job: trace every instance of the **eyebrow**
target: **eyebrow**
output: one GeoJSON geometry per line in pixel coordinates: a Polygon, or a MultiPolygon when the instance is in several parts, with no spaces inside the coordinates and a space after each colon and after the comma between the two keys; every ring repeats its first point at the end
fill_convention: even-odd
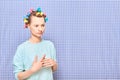
{"type": "Polygon", "coordinates": [[[46,24],[42,24],[40,25],[44,25],[46,24]]]}

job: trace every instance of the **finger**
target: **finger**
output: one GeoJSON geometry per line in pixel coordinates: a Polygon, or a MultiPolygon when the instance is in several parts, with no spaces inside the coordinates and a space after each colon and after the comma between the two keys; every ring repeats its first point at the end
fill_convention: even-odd
{"type": "Polygon", "coordinates": [[[45,62],[54,63],[54,60],[50,59],[45,59],[44,62],[47,63],[45,62]]]}
{"type": "Polygon", "coordinates": [[[48,67],[52,67],[54,65],[50,64],[48,65],[44,65],[42,66],[47,68],[48,67]]]}
{"type": "Polygon", "coordinates": [[[52,64],[49,63],[44,63],[43,66],[48,66],[52,64]]]}
{"type": "Polygon", "coordinates": [[[39,60],[41,61],[45,59],[46,55],[42,55],[44,56],[39,60]]]}
{"type": "Polygon", "coordinates": [[[48,58],[43,59],[46,61],[52,61],[52,59],[48,58]]]}
{"type": "Polygon", "coordinates": [[[43,60],[44,64],[49,63],[53,63],[51,61],[47,60],[43,60]]]}
{"type": "Polygon", "coordinates": [[[45,61],[43,62],[49,61],[49,60],[45,58],[43,61],[45,61]]]}
{"type": "Polygon", "coordinates": [[[44,63],[44,65],[48,65],[52,64],[53,66],[53,62],[49,61],[44,61],[43,65],[44,63]]]}
{"type": "Polygon", "coordinates": [[[46,55],[44,53],[43,58],[44,60],[46,56],[46,55]]]}
{"type": "Polygon", "coordinates": [[[43,62],[44,65],[49,64],[51,63],[49,62],[43,62]]]}

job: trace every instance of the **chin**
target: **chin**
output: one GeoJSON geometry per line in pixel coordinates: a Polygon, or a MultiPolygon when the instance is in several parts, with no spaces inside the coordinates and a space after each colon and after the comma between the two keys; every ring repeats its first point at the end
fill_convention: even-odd
{"type": "Polygon", "coordinates": [[[43,36],[41,35],[36,35],[36,37],[41,38],[43,36]]]}
{"type": "Polygon", "coordinates": [[[42,34],[34,34],[33,36],[37,38],[41,38],[42,36],[42,34]]]}

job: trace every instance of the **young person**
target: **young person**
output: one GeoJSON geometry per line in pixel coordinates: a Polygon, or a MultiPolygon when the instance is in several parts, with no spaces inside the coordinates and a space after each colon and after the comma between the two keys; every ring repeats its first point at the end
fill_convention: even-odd
{"type": "Polygon", "coordinates": [[[18,46],[13,60],[14,71],[16,80],[53,80],[53,71],[55,71],[57,70],[56,53],[54,45],[50,40],[46,40],[42,39],[42,36],[45,30],[45,24],[47,20],[46,16],[41,10],[41,8],[36,9],[38,10],[30,10],[30,11],[26,16],[24,19],[25,27],[29,29],[31,34],[30,38],[18,46]]]}

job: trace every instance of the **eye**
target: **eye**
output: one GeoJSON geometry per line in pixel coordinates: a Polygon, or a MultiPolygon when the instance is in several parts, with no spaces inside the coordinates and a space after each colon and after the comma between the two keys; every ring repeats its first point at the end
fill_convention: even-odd
{"type": "Polygon", "coordinates": [[[35,25],[35,27],[39,27],[39,25],[35,25]]]}
{"type": "Polygon", "coordinates": [[[44,27],[46,25],[43,24],[40,26],[44,27]]]}

